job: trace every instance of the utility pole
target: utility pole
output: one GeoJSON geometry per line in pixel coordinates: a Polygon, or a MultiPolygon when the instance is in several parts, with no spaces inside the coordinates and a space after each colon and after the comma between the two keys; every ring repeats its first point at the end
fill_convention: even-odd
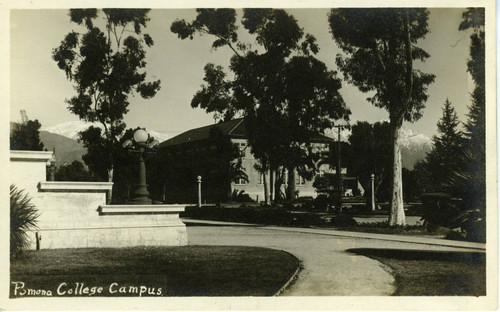
{"type": "Polygon", "coordinates": [[[342,196],[343,191],[341,167],[341,138],[340,134],[343,127],[342,125],[336,125],[337,130],[338,134],[337,147],[337,166],[336,170],[337,176],[338,181],[337,179],[338,186],[337,184],[338,192],[337,205],[339,213],[340,212],[342,212],[342,196]]]}

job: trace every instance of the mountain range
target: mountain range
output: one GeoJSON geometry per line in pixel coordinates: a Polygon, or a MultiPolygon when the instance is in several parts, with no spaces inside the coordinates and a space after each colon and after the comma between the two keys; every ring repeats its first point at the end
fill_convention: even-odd
{"type": "MultiPolygon", "coordinates": [[[[103,129],[102,124],[98,123],[90,123],[79,121],[68,121],[49,127],[42,127],[41,130],[61,135],[74,140],[78,140],[78,133],[86,129],[90,126],[97,127],[103,129]]],[[[160,142],[160,143],[166,140],[171,136],[162,132],[159,132],[154,130],[146,129],[149,134],[160,142]]]]}
{"type": "MultiPolygon", "coordinates": [[[[425,135],[416,132],[410,129],[403,127],[400,131],[400,140],[402,163],[403,167],[411,170],[416,162],[425,158],[427,153],[431,151],[433,147],[433,143],[431,139],[425,135]]],[[[351,129],[342,129],[340,133],[340,140],[343,142],[348,142],[351,134],[351,129]]],[[[325,131],[325,136],[329,137],[335,140],[338,140],[338,128],[333,128],[325,131]]]]}
{"type": "MultiPolygon", "coordinates": [[[[78,133],[92,124],[79,121],[69,121],[50,127],[42,127],[40,133],[40,137],[46,149],[51,151],[54,147],[56,151],[56,158],[58,163],[70,163],[75,160],[82,161],[82,155],[87,152],[81,143],[77,142],[78,133]]],[[[431,138],[407,128],[402,128],[401,133],[401,141],[400,139],[403,167],[411,169],[418,160],[424,159],[427,153],[432,150],[433,144],[431,138]]],[[[148,129],[147,131],[156,139],[161,142],[167,140],[170,136],[164,133],[148,129]]],[[[351,131],[346,129],[341,131],[341,141],[347,142],[351,131]]],[[[337,139],[338,136],[336,127],[328,132],[324,135],[337,139]]],[[[96,124],[93,126],[100,126],[96,124]]]]}
{"type": "MultiPolygon", "coordinates": [[[[78,143],[78,133],[86,129],[90,126],[98,127],[102,129],[104,127],[97,123],[88,123],[80,121],[69,121],[49,127],[42,127],[40,131],[40,138],[47,150],[53,150],[55,147],[56,155],[56,161],[61,164],[66,163],[70,163],[75,160],[83,162],[82,157],[86,152],[86,150],[82,143],[78,143]]],[[[152,130],[147,130],[154,138],[161,142],[169,138],[167,134],[152,130]]]]}

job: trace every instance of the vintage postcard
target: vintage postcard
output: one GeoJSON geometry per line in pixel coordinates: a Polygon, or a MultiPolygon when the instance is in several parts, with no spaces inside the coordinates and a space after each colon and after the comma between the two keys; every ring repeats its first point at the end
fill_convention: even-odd
{"type": "Polygon", "coordinates": [[[78,3],[39,1],[1,1],[2,136],[1,195],[4,205],[1,224],[0,310],[497,310],[498,301],[497,177],[495,1],[341,1],[234,2],[88,1],[78,3]]]}

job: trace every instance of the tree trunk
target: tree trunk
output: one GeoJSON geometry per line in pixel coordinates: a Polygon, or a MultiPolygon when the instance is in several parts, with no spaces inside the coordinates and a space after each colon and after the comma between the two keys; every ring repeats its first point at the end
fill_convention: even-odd
{"type": "Polygon", "coordinates": [[[281,190],[282,182],[284,174],[283,169],[281,173],[279,172],[279,168],[276,168],[275,174],[274,189],[274,200],[275,202],[279,202],[282,198],[281,194],[281,190]]]}
{"type": "Polygon", "coordinates": [[[397,123],[393,124],[391,121],[391,137],[393,145],[392,158],[393,169],[392,172],[392,187],[390,207],[390,213],[389,224],[390,226],[401,225],[405,225],[405,218],[403,196],[402,174],[402,170],[401,153],[399,142],[399,134],[401,126],[397,123]]]}
{"type": "Polygon", "coordinates": [[[287,168],[288,170],[288,181],[287,196],[287,200],[291,200],[295,199],[295,193],[296,189],[295,184],[295,171],[293,166],[291,166],[287,168]]]}
{"type": "Polygon", "coordinates": [[[262,173],[263,178],[264,190],[264,194],[265,204],[266,206],[270,204],[269,193],[269,186],[268,186],[266,170],[265,169],[262,173]]]}
{"type": "Polygon", "coordinates": [[[269,198],[270,204],[274,199],[274,181],[273,183],[274,177],[274,170],[272,166],[271,165],[269,172],[269,198]]]}

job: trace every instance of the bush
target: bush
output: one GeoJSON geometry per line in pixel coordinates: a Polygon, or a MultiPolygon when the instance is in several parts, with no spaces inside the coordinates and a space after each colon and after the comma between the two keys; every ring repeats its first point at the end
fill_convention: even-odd
{"type": "Polygon", "coordinates": [[[309,201],[302,204],[301,209],[304,210],[309,211],[314,209],[314,205],[312,201],[309,201]]]}
{"type": "Polygon", "coordinates": [[[357,221],[353,219],[352,215],[341,213],[332,218],[331,223],[334,227],[338,227],[343,228],[345,227],[356,226],[358,225],[357,221]]]}
{"type": "Polygon", "coordinates": [[[423,214],[422,219],[428,223],[453,229],[454,228],[460,227],[460,223],[454,222],[455,217],[459,214],[461,210],[460,199],[456,199],[451,197],[451,195],[443,193],[428,193],[421,195],[423,214]]]}
{"type": "Polygon", "coordinates": [[[434,225],[446,227],[452,229],[461,227],[460,228],[465,231],[469,240],[484,242],[486,239],[486,221],[484,213],[479,209],[473,209],[466,207],[463,200],[458,198],[454,198],[450,195],[445,193],[428,193],[421,196],[423,211],[423,215],[422,219],[426,221],[431,228],[434,225]]]}
{"type": "Polygon", "coordinates": [[[324,211],[326,211],[330,203],[330,199],[329,196],[323,194],[319,194],[314,200],[314,209],[324,211]]]}
{"type": "Polygon", "coordinates": [[[32,230],[37,228],[36,223],[39,215],[35,206],[31,204],[31,200],[24,191],[20,190],[15,186],[11,184],[10,189],[10,257],[13,259],[19,256],[23,250],[27,249],[29,242],[27,231],[32,230]]]}
{"type": "Polygon", "coordinates": [[[245,203],[254,202],[254,201],[247,193],[246,195],[244,190],[242,190],[238,192],[238,190],[233,190],[232,197],[231,195],[231,200],[235,202],[245,203]]]}
{"type": "Polygon", "coordinates": [[[308,213],[294,213],[281,209],[259,208],[231,208],[209,207],[186,207],[185,212],[181,213],[180,217],[185,217],[197,219],[232,222],[236,222],[271,225],[286,226],[318,226],[325,225],[325,221],[319,215],[308,213]]]}

